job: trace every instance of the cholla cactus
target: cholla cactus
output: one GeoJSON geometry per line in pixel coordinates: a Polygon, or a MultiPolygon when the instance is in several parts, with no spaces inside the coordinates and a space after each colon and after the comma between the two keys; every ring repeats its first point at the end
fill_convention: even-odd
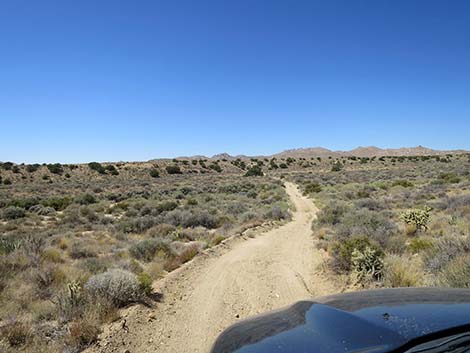
{"type": "Polygon", "coordinates": [[[357,249],[354,249],[351,256],[352,266],[353,269],[360,283],[368,278],[371,278],[376,280],[381,278],[384,266],[382,258],[382,254],[378,251],[368,246],[361,251],[357,249]]]}
{"type": "Polygon", "coordinates": [[[60,319],[63,321],[68,321],[77,316],[80,315],[82,309],[83,309],[82,305],[84,301],[82,293],[82,288],[79,282],[74,281],[67,283],[66,288],[59,293],[53,302],[55,303],[59,312],[60,319]]]}
{"type": "Polygon", "coordinates": [[[400,215],[400,219],[404,221],[407,224],[411,224],[416,226],[416,229],[420,230],[421,229],[425,231],[427,230],[427,224],[429,221],[431,208],[426,207],[423,209],[411,209],[404,212],[400,215]]]}

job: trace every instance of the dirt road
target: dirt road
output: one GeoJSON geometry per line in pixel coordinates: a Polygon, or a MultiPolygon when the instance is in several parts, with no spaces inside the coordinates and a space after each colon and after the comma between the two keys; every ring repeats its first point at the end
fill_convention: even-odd
{"type": "Polygon", "coordinates": [[[293,213],[293,220],[285,225],[268,231],[253,238],[247,237],[238,237],[209,251],[173,273],[157,284],[159,292],[163,293],[163,300],[154,308],[134,307],[127,310],[124,315],[128,329],[123,329],[123,319],[106,328],[98,345],[89,350],[89,352],[128,352],[201,353],[208,352],[217,335],[225,328],[238,320],[263,312],[288,305],[298,300],[335,292],[334,285],[320,274],[316,268],[322,262],[322,254],[315,248],[311,233],[311,222],[315,216],[317,210],[311,201],[301,195],[295,185],[286,182],[286,189],[296,209],[293,213]]]}

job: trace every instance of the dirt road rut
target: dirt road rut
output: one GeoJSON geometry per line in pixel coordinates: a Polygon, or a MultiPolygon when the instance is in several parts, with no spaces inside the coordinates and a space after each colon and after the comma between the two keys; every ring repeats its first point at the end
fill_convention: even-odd
{"type": "Polygon", "coordinates": [[[128,330],[123,330],[123,320],[106,327],[97,346],[91,348],[88,352],[120,352],[203,353],[208,352],[217,335],[229,325],[241,319],[263,312],[288,305],[296,301],[314,296],[333,293],[335,289],[332,283],[322,276],[317,269],[322,260],[322,254],[315,248],[311,233],[311,222],[315,216],[317,210],[313,203],[302,195],[294,184],[286,183],[286,190],[296,208],[291,222],[252,238],[246,237],[239,237],[217,247],[171,274],[157,284],[159,290],[163,295],[162,302],[156,304],[155,308],[134,307],[126,310],[124,316],[128,330]]]}

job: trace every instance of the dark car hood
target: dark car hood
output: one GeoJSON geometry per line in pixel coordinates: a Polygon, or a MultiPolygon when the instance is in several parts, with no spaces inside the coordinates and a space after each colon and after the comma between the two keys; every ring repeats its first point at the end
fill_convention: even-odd
{"type": "Polygon", "coordinates": [[[470,290],[460,289],[416,288],[399,288],[348,293],[299,302],[287,308],[240,322],[230,327],[220,335],[213,347],[211,353],[305,353],[366,352],[375,353],[390,352],[419,337],[470,324],[470,290]]]}

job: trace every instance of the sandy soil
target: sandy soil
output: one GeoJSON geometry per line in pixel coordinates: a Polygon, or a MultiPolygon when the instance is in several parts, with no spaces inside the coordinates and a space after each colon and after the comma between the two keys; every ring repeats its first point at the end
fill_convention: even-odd
{"type": "Polygon", "coordinates": [[[324,254],[315,248],[315,244],[311,234],[311,222],[318,211],[310,200],[302,196],[294,184],[286,183],[286,189],[296,209],[293,213],[293,220],[277,228],[266,231],[253,238],[245,236],[237,237],[209,250],[155,284],[155,289],[163,295],[163,299],[152,308],[137,306],[124,310],[123,319],[112,324],[105,328],[98,343],[87,352],[130,352],[201,353],[208,352],[217,335],[229,325],[241,319],[260,313],[285,306],[302,299],[338,292],[338,287],[322,275],[318,268],[322,261],[324,254]]]}

